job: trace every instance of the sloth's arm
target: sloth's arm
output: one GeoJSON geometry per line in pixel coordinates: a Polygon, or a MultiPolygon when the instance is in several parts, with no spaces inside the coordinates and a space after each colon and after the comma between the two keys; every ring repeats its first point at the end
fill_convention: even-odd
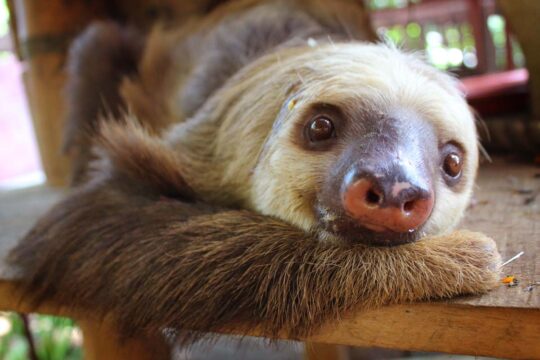
{"type": "MultiPolygon", "coordinates": [[[[111,312],[117,317],[122,330],[127,336],[136,331],[157,331],[166,327],[205,331],[211,331],[240,324],[246,330],[257,327],[271,336],[282,330],[293,337],[309,335],[325,322],[337,319],[345,313],[386,304],[455,296],[459,294],[485,292],[497,283],[499,259],[494,242],[480,233],[459,232],[393,248],[321,244],[303,232],[280,221],[245,211],[220,210],[195,202],[191,203],[160,197],[160,193],[121,178],[113,178],[93,183],[75,192],[46,215],[11,254],[11,262],[21,270],[21,284],[32,301],[51,300],[60,304],[103,314],[111,312]]],[[[192,341],[198,333],[188,332],[180,339],[192,341]]]]}

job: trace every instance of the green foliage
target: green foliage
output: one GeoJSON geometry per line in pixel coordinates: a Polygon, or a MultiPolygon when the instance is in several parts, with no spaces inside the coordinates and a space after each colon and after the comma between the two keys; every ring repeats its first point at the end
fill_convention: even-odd
{"type": "Polygon", "coordinates": [[[495,59],[497,68],[503,68],[506,64],[506,48],[507,39],[505,29],[505,19],[501,15],[493,14],[487,17],[487,27],[491,35],[492,40],[495,47],[495,59]]]}
{"type": "MultiPolygon", "coordinates": [[[[477,68],[478,62],[475,39],[472,28],[466,19],[450,19],[445,22],[434,23],[426,19],[421,24],[413,15],[412,22],[405,24],[395,24],[378,28],[377,31],[381,37],[385,38],[402,48],[412,50],[423,50],[427,56],[428,61],[438,68],[445,70],[464,70],[477,68]]],[[[508,66],[507,61],[507,41],[512,44],[512,56],[514,64],[517,68],[524,66],[525,61],[522,49],[512,36],[507,36],[505,18],[499,14],[492,14],[487,17],[486,27],[495,51],[495,68],[501,70],[508,66]]],[[[380,10],[401,8],[411,4],[419,4],[423,0],[365,0],[369,9],[376,11],[380,10]]]]}
{"type": "Polygon", "coordinates": [[[417,23],[416,22],[412,22],[408,24],[407,23],[406,29],[407,35],[411,38],[415,39],[420,37],[421,36],[422,30],[421,26],[417,23]]]}
{"type": "Polygon", "coordinates": [[[367,3],[369,8],[374,9],[395,8],[401,8],[405,7],[410,3],[414,4],[419,2],[419,0],[368,0],[367,3]]]}
{"type": "MultiPolygon", "coordinates": [[[[41,315],[30,315],[30,326],[36,349],[39,360],[77,360],[82,359],[81,338],[80,331],[71,319],[41,315]]],[[[24,325],[19,315],[12,313],[0,313],[0,359],[7,360],[25,360],[29,358],[29,346],[24,331],[24,325]]]]}

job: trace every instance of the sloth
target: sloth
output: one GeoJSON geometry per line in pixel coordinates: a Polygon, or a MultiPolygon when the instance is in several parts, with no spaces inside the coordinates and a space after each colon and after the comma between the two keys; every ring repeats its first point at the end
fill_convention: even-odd
{"type": "MultiPolygon", "coordinates": [[[[378,245],[397,245],[417,240],[423,236],[444,233],[453,229],[461,218],[471,196],[478,160],[474,119],[454,80],[424,63],[414,55],[404,53],[388,45],[352,41],[373,39],[363,9],[353,2],[344,0],[331,3],[320,1],[296,2],[240,1],[220,8],[199,24],[179,30],[155,30],[144,43],[129,31],[110,25],[97,25],[81,37],[72,57],[85,59],[85,64],[76,64],[74,78],[115,77],[102,69],[81,76],[77,71],[88,71],[90,61],[95,62],[95,56],[82,56],[83,52],[103,53],[107,47],[120,58],[101,62],[123,68],[124,77],[116,93],[112,90],[144,125],[160,133],[189,166],[184,176],[204,201],[225,206],[249,209],[283,220],[317,236],[322,241],[363,242],[378,245]]],[[[72,133],[85,128],[80,123],[82,116],[75,110],[72,133]]],[[[106,100],[114,102],[113,96],[107,93],[106,100]]],[[[80,101],[73,101],[80,113],[80,101]]]]}
{"type": "Polygon", "coordinates": [[[316,232],[321,240],[364,241],[372,244],[395,245],[415,240],[422,236],[446,232],[454,227],[463,214],[471,195],[478,159],[474,122],[466,103],[449,78],[432,70],[412,57],[385,46],[358,44],[332,44],[301,51],[295,49],[278,52],[261,59],[237,74],[223,91],[218,91],[202,111],[202,115],[172,128],[166,139],[177,152],[185,154],[196,174],[206,174],[199,182],[191,177],[188,181],[205,200],[229,206],[238,206],[279,218],[310,232],[316,232]]]}
{"type": "Polygon", "coordinates": [[[50,300],[62,306],[114,314],[124,334],[168,328],[196,330],[182,337],[188,343],[200,332],[217,331],[241,324],[241,334],[255,328],[270,336],[286,333],[293,338],[307,337],[327,321],[355,311],[388,304],[484,292],[497,285],[500,260],[494,241],[483,235],[466,231],[452,232],[465,211],[472,192],[478,160],[474,119],[454,79],[425,64],[419,57],[377,42],[364,10],[357,1],[296,0],[292,1],[241,0],[223,4],[206,16],[179,27],[159,26],[148,34],[114,23],[95,23],[74,42],[69,61],[67,149],[74,158],[74,192],[42,218],[10,255],[10,262],[19,269],[24,294],[35,304],[50,300]]]}

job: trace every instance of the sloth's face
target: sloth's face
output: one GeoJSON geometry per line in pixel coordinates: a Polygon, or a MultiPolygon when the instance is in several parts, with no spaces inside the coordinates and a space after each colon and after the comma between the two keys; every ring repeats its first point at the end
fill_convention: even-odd
{"type": "Polygon", "coordinates": [[[303,65],[301,75],[302,81],[295,86],[283,104],[263,147],[252,176],[251,206],[263,213],[279,217],[310,231],[317,232],[322,240],[335,239],[381,245],[397,245],[452,229],[463,215],[471,194],[478,160],[474,122],[466,103],[450,78],[428,67],[413,57],[382,46],[366,45],[343,45],[318,50],[300,61],[303,65]]]}

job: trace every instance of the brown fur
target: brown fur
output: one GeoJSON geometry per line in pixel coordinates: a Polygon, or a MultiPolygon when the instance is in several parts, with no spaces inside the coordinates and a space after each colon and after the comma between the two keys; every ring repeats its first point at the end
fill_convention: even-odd
{"type": "Polygon", "coordinates": [[[124,178],[136,178],[137,182],[149,189],[154,189],[164,196],[171,197],[178,197],[186,201],[194,200],[195,194],[185,180],[182,172],[184,167],[177,154],[171,151],[163,141],[156,137],[150,137],[147,131],[136,125],[135,119],[127,117],[124,125],[111,122],[102,126],[101,136],[98,140],[98,144],[102,147],[108,149],[108,165],[124,178]]]}
{"type": "Polygon", "coordinates": [[[86,165],[92,159],[91,150],[93,137],[96,133],[98,120],[102,115],[110,115],[110,119],[118,117],[126,110],[126,104],[119,91],[120,83],[125,77],[134,76],[137,71],[137,64],[141,55],[144,43],[142,35],[132,28],[122,27],[114,23],[100,22],[89,26],[76,40],[71,46],[68,63],[68,69],[69,79],[66,90],[67,106],[67,118],[65,132],[65,150],[75,158],[72,182],[78,183],[83,181],[86,165]]]}
{"type": "Polygon", "coordinates": [[[181,123],[201,110],[203,104],[242,68],[260,57],[277,49],[303,45],[309,37],[317,38],[322,43],[347,39],[374,41],[376,38],[363,7],[356,0],[339,0],[330,2],[323,0],[242,0],[225,2],[206,17],[187,20],[180,26],[173,28],[158,25],[146,36],[134,36],[134,31],[114,24],[106,23],[95,24],[78,39],[72,49],[70,59],[70,76],[68,86],[68,109],[67,145],[72,149],[75,164],[74,179],[84,179],[87,164],[90,159],[88,152],[98,116],[110,109],[114,117],[127,103],[131,112],[151,130],[158,133],[175,123],[181,123]]]}
{"type": "Polygon", "coordinates": [[[425,239],[419,242],[392,248],[320,243],[304,232],[284,222],[250,212],[221,209],[197,202],[189,203],[182,200],[186,190],[177,170],[165,171],[176,156],[131,124],[123,132],[117,127],[107,129],[102,142],[115,165],[102,170],[102,177],[77,190],[42,219],[11,254],[10,261],[20,269],[21,283],[30,299],[36,302],[51,300],[61,305],[103,315],[111,313],[117,317],[121,330],[128,336],[138,332],[154,332],[168,328],[193,331],[181,332],[180,339],[185,343],[198,338],[205,332],[238,326],[243,332],[257,327],[270,337],[285,333],[295,339],[314,333],[323,324],[349,313],[387,304],[450,297],[460,294],[485,292],[497,283],[500,260],[493,241],[481,234],[464,231],[425,239]],[[164,197],[180,193],[176,200],[164,197]]]}
{"type": "MultiPolygon", "coordinates": [[[[262,0],[245,0],[222,7],[206,18],[179,31],[156,30],[148,39],[135,75],[119,86],[116,75],[127,73],[121,68],[96,74],[101,80],[116,79],[105,84],[120,113],[125,101],[146,129],[139,128],[133,119],[104,125],[98,144],[106,151],[87,183],[50,211],[21,242],[9,259],[20,271],[20,281],[26,295],[37,304],[48,299],[62,305],[103,315],[113,313],[125,335],[171,328],[182,330],[180,341],[189,342],[208,332],[237,326],[244,331],[257,327],[270,337],[283,332],[294,338],[312,334],[325,322],[338,319],[345,314],[387,304],[485,292],[497,283],[500,259],[493,241],[481,234],[463,231],[444,235],[431,235],[418,242],[394,248],[379,248],[358,244],[320,242],[317,234],[310,232],[310,199],[336,156],[332,152],[316,155],[291,145],[292,131],[315,100],[358,108],[369,99],[380,112],[397,103],[411,107],[432,124],[441,143],[458,139],[468,149],[467,190],[471,190],[475,167],[474,134],[464,102],[448,79],[423,65],[416,59],[379,45],[332,44],[329,37],[361,39],[370,37],[357,28],[365,14],[350,1],[305,0],[268,2],[262,0]],[[215,206],[210,203],[267,211],[283,220],[257,213],[215,206]],[[151,137],[175,121],[181,123],[159,138],[151,137]],[[311,35],[322,45],[314,49],[302,45],[311,35]],[[261,8],[272,12],[273,22],[261,22],[261,8]],[[293,112],[286,103],[292,96],[297,102],[293,112]],[[373,80],[379,85],[364,88],[358,85],[373,80]],[[290,33],[279,27],[288,23],[290,33]]],[[[450,228],[459,218],[470,191],[454,194],[440,183],[441,207],[430,235],[450,228]]],[[[102,109],[96,100],[97,88],[82,81],[81,95],[89,90],[94,106],[82,107],[74,126],[76,133],[89,125],[96,129],[95,115],[102,109]]],[[[89,140],[77,144],[88,153],[94,140],[87,134],[89,140]]],[[[84,169],[89,157],[79,159],[84,169]]]]}

